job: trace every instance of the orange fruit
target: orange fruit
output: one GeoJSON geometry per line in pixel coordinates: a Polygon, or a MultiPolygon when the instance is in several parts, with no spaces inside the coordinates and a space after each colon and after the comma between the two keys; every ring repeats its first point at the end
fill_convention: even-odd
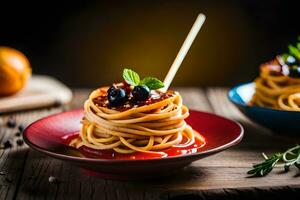
{"type": "Polygon", "coordinates": [[[31,75],[31,69],[30,64],[28,60],[24,54],[17,50],[9,47],[6,47],[0,46],[0,96],[6,96],[14,94],[21,90],[26,84],[28,80],[31,75]]]}

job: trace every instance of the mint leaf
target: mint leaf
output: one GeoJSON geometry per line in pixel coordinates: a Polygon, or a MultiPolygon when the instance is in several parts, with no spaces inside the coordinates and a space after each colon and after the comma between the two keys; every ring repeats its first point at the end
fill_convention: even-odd
{"type": "Polygon", "coordinates": [[[288,47],[290,54],[297,58],[298,59],[300,59],[300,51],[295,47],[291,45],[288,46],[288,47]]]}
{"type": "Polygon", "coordinates": [[[297,47],[299,51],[300,49],[300,43],[297,43],[297,47]]]}
{"type": "Polygon", "coordinates": [[[129,84],[133,86],[135,86],[139,85],[140,81],[140,78],[138,74],[132,70],[130,69],[126,69],[126,67],[123,71],[123,77],[125,81],[129,84]]]}
{"type": "Polygon", "coordinates": [[[143,79],[140,83],[140,85],[145,85],[151,90],[155,90],[161,88],[165,87],[164,86],[163,81],[162,83],[159,79],[152,77],[147,77],[143,79]]]}

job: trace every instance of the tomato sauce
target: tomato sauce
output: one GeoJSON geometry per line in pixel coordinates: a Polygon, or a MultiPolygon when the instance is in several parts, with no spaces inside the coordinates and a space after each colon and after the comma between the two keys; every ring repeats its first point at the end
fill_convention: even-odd
{"type": "MultiPolygon", "coordinates": [[[[170,90],[165,93],[159,92],[154,93],[156,94],[151,94],[149,98],[145,101],[139,102],[132,102],[130,99],[122,105],[117,107],[114,107],[112,108],[118,111],[125,111],[134,108],[146,105],[149,105],[163,100],[169,98],[173,96],[175,94],[170,90]]],[[[101,92],[101,95],[93,99],[93,103],[98,106],[101,107],[105,107],[110,108],[106,91],[100,88],[101,92]]]]}
{"type": "MultiPolygon", "coordinates": [[[[150,153],[137,152],[129,154],[122,154],[115,152],[112,150],[98,150],[83,146],[79,148],[80,153],[86,157],[91,158],[105,159],[126,160],[140,160],[151,159],[176,156],[190,154],[199,152],[201,149],[205,144],[206,143],[204,138],[200,139],[195,138],[195,142],[191,144],[184,144],[188,141],[183,141],[182,144],[174,146],[158,152],[150,153]]],[[[62,137],[64,144],[69,145],[69,144],[73,138],[74,139],[79,136],[78,132],[62,137]]]]}

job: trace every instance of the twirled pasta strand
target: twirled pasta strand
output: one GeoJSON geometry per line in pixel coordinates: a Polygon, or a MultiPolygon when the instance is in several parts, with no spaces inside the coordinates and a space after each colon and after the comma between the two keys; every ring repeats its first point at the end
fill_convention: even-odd
{"type": "Polygon", "coordinates": [[[97,98],[100,94],[100,90],[93,91],[84,105],[85,116],[82,122],[82,128],[80,132],[79,137],[71,141],[70,145],[80,149],[81,146],[85,146],[99,150],[107,150],[112,149],[116,152],[125,154],[134,152],[155,153],[163,153],[158,151],[177,145],[189,145],[195,142],[195,138],[194,131],[190,126],[186,124],[185,120],[189,115],[188,108],[182,104],[182,99],[179,93],[175,92],[169,97],[148,105],[134,107],[124,111],[120,111],[106,107],[102,107],[94,103],[93,99],[97,98]],[[185,144],[181,143],[186,140],[185,144]]]}
{"type": "Polygon", "coordinates": [[[272,72],[273,67],[280,67],[275,65],[277,63],[271,63],[265,65],[261,67],[260,73],[260,77],[258,77],[255,81],[256,88],[255,93],[250,103],[250,104],[259,106],[291,111],[300,111],[300,78],[294,78],[277,73],[272,72]]]}

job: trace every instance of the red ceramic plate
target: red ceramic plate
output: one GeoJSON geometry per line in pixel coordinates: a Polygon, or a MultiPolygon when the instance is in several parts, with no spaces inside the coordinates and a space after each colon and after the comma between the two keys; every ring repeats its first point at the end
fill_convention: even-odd
{"type": "Polygon", "coordinates": [[[104,178],[115,179],[130,179],[145,178],[161,175],[167,175],[195,161],[226,149],[240,142],[243,136],[243,127],[238,123],[222,117],[209,113],[194,111],[190,111],[190,115],[187,121],[193,128],[204,136],[206,144],[197,151],[199,152],[176,156],[171,156],[163,158],[153,159],[133,160],[99,159],[83,157],[78,156],[79,151],[65,144],[63,138],[80,130],[80,121],[83,116],[83,110],[74,110],[53,115],[39,120],[27,127],[23,134],[24,140],[31,148],[55,158],[63,160],[83,168],[90,173],[96,174],[104,178]]]}

